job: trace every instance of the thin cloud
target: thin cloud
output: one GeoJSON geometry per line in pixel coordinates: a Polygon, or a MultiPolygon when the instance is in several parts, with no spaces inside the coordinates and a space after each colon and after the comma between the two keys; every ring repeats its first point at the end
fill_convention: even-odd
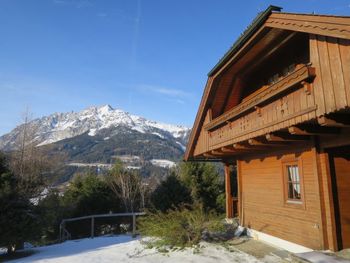
{"type": "Polygon", "coordinates": [[[143,90],[152,92],[156,93],[170,97],[175,97],[180,98],[189,97],[191,94],[179,89],[174,89],[162,87],[157,86],[145,85],[140,85],[140,88],[143,90]]]}
{"type": "Polygon", "coordinates": [[[185,101],[180,99],[174,99],[176,100],[171,100],[174,102],[180,104],[185,104],[185,101]]]}
{"type": "Polygon", "coordinates": [[[107,17],[107,14],[102,12],[101,13],[97,13],[97,16],[102,18],[107,17]]]}
{"type": "Polygon", "coordinates": [[[89,7],[93,6],[92,2],[88,0],[53,0],[53,3],[57,5],[69,5],[73,6],[77,8],[89,7]]]}

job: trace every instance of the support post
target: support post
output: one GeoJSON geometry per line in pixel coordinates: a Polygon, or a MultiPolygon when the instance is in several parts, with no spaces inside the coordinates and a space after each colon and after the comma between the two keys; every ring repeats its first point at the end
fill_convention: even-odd
{"type": "Polygon", "coordinates": [[[62,221],[59,226],[59,242],[62,242],[62,221]]]}
{"type": "Polygon", "coordinates": [[[224,165],[225,175],[225,185],[226,203],[226,218],[233,218],[233,204],[231,190],[231,177],[230,164],[225,163],[224,165]]]}
{"type": "Polygon", "coordinates": [[[133,221],[132,232],[133,238],[136,234],[136,216],[134,213],[132,217],[133,221]]]}
{"type": "Polygon", "coordinates": [[[91,238],[94,238],[94,217],[91,217],[91,238]]]}

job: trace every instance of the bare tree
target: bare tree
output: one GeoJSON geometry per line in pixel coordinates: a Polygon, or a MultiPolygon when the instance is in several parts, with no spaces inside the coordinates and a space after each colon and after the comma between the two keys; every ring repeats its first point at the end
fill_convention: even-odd
{"type": "Polygon", "coordinates": [[[141,178],[139,174],[133,171],[129,171],[123,168],[122,162],[119,160],[117,160],[108,177],[108,183],[114,193],[118,198],[122,200],[124,206],[127,212],[134,212],[139,205],[140,199],[142,199],[142,185],[141,178]]]}
{"type": "Polygon", "coordinates": [[[40,147],[37,147],[37,128],[34,123],[31,122],[31,115],[27,109],[23,118],[23,122],[18,129],[18,134],[15,142],[14,149],[11,153],[11,158],[10,167],[14,174],[18,178],[19,186],[19,190],[26,196],[30,198],[38,196],[42,191],[45,185],[45,172],[49,170],[50,166],[50,162],[40,147]]]}

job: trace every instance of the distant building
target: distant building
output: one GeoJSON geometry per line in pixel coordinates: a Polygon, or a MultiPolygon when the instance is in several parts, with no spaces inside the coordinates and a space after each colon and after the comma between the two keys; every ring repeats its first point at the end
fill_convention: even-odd
{"type": "Polygon", "coordinates": [[[252,233],[258,237],[286,247],[292,251],[302,251],[308,248],[337,250],[350,247],[350,71],[350,17],[304,14],[282,13],[278,7],[271,6],[257,17],[208,75],[208,80],[203,95],[185,156],[185,160],[200,161],[221,161],[225,163],[226,195],[226,211],[228,219],[238,214],[241,225],[250,228],[252,233]],[[237,166],[238,208],[234,210],[230,179],[230,166],[237,166]]]}

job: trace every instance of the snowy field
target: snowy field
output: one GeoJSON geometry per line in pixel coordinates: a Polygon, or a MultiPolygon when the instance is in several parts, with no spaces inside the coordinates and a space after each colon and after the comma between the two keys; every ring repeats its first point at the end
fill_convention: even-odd
{"type": "Polygon", "coordinates": [[[261,261],[252,256],[239,251],[230,252],[222,246],[205,243],[199,253],[191,249],[187,249],[180,251],[174,251],[167,253],[161,253],[154,249],[146,249],[139,239],[133,239],[129,236],[122,236],[100,237],[92,239],[85,239],[63,242],[65,243],[31,249],[35,252],[30,256],[8,262],[19,262],[23,263],[32,262],[46,262],[65,263],[72,262],[77,263],[114,262],[121,262],[125,263],[132,262],[164,262],[173,263],[198,262],[202,263],[217,262],[242,262],[260,263],[261,261]]]}

